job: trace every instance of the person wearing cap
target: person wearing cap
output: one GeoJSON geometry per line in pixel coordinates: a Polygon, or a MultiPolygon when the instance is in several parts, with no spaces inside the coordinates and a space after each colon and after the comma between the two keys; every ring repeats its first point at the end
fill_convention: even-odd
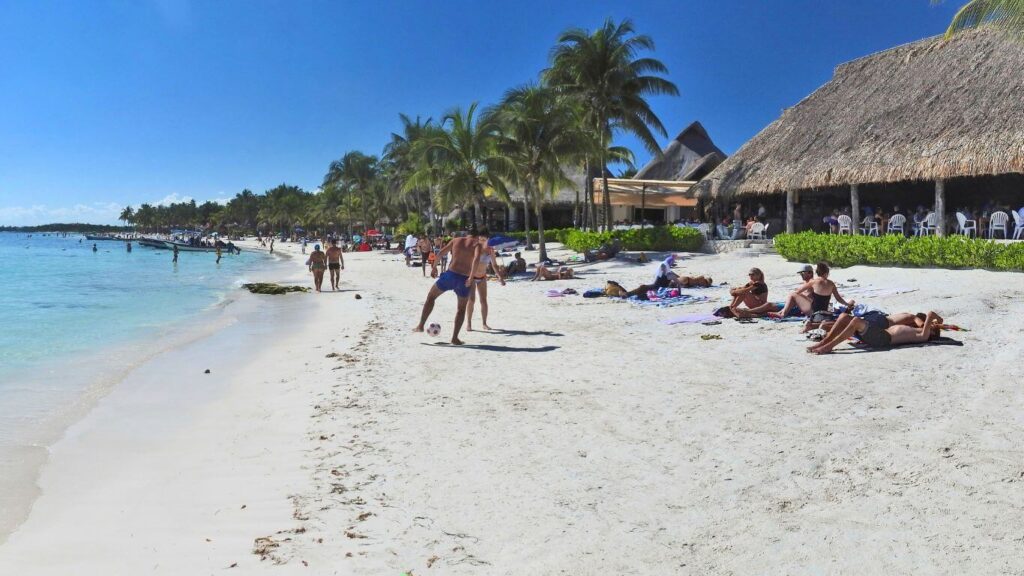
{"type": "Polygon", "coordinates": [[[324,273],[327,268],[327,259],[326,255],[321,249],[321,244],[315,244],[314,249],[306,263],[314,278],[314,283],[316,292],[321,292],[321,289],[324,273]]]}
{"type": "Polygon", "coordinates": [[[801,278],[804,283],[808,282],[813,279],[814,275],[814,270],[812,266],[806,263],[798,272],[801,278]]]}

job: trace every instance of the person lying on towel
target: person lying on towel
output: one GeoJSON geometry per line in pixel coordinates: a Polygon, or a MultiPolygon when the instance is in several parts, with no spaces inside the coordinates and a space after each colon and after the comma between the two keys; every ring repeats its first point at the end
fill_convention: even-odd
{"type": "Polygon", "coordinates": [[[872,349],[884,349],[905,344],[915,344],[927,342],[938,338],[941,334],[943,318],[933,311],[915,314],[903,313],[886,316],[882,314],[868,314],[860,319],[843,313],[822,341],[808,348],[808,352],[816,354],[827,354],[832,352],[835,347],[853,336],[857,336],[861,343],[872,349]]]}

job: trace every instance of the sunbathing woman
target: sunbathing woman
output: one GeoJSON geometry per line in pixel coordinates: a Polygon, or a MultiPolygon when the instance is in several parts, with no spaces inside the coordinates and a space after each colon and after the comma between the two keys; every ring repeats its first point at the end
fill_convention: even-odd
{"type": "MultiPolygon", "coordinates": [[[[808,352],[816,354],[830,354],[836,346],[856,334],[861,342],[874,349],[883,349],[904,344],[922,343],[940,337],[943,320],[938,314],[932,311],[926,315],[918,314],[911,317],[913,325],[902,323],[883,328],[880,321],[872,321],[862,318],[851,318],[840,331],[834,328],[822,342],[808,348],[808,352]]],[[[900,315],[899,320],[907,320],[904,315],[900,315]]]]}
{"type": "Polygon", "coordinates": [[[777,310],[777,305],[767,302],[768,288],[764,281],[763,272],[757,268],[752,268],[748,274],[750,280],[744,286],[730,290],[730,295],[734,298],[728,308],[735,318],[745,318],[760,317],[777,310]]]}
{"type": "Polygon", "coordinates": [[[826,262],[819,262],[816,266],[816,272],[817,276],[802,285],[789,295],[781,312],[768,314],[773,318],[785,318],[795,306],[805,315],[810,317],[816,312],[827,312],[833,295],[840,304],[850,305],[839,293],[835,283],[828,279],[830,270],[826,262]]]}
{"type": "Polygon", "coordinates": [[[545,280],[553,280],[570,279],[574,278],[574,272],[572,269],[565,266],[560,267],[556,270],[552,270],[546,267],[542,264],[538,264],[536,270],[536,274],[530,281],[545,280]]]}

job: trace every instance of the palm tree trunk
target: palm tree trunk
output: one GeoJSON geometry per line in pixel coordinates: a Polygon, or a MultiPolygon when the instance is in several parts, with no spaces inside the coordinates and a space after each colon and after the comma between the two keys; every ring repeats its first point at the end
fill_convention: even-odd
{"type": "Polygon", "coordinates": [[[605,141],[605,132],[602,128],[601,135],[601,144],[600,163],[599,168],[601,171],[603,190],[603,200],[602,204],[604,212],[604,223],[606,232],[611,230],[612,220],[610,197],[608,186],[608,182],[607,173],[605,169],[606,163],[607,145],[605,141]]]}
{"type": "Polygon", "coordinates": [[[539,184],[534,188],[538,191],[534,195],[535,214],[537,219],[538,238],[539,248],[539,261],[543,261],[547,260],[546,245],[544,235],[544,229],[542,213],[542,208],[541,195],[539,191],[539,184]]]}
{"type": "Polygon", "coordinates": [[[594,198],[593,189],[593,182],[591,176],[591,163],[588,155],[585,159],[585,187],[584,208],[583,229],[592,229],[595,219],[593,202],[594,198]]]}
{"type": "Polygon", "coordinates": [[[365,194],[363,189],[361,186],[360,191],[360,197],[363,232],[363,236],[368,229],[367,213],[367,209],[365,199],[365,194]]]}
{"type": "Polygon", "coordinates": [[[478,224],[478,218],[481,213],[481,207],[479,198],[475,197],[473,201],[473,208],[472,225],[475,229],[478,224]]]}
{"type": "Polygon", "coordinates": [[[529,208],[528,199],[530,195],[530,187],[528,183],[524,188],[523,205],[524,212],[523,215],[523,225],[526,247],[527,250],[532,250],[532,246],[529,233],[529,208]]]}

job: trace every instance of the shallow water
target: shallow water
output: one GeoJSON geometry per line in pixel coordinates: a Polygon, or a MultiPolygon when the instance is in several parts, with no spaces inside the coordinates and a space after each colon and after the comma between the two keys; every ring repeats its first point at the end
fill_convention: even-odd
{"type": "MultiPolygon", "coordinates": [[[[252,252],[224,256],[218,265],[215,253],[181,252],[175,265],[170,252],[133,245],[131,254],[120,241],[99,241],[94,243],[80,237],[0,232],[0,470],[0,485],[28,480],[45,456],[45,446],[110,384],[158,347],[165,348],[206,329],[216,316],[203,313],[217,308],[249,275],[268,266],[268,255],[252,252]]],[[[0,518],[5,514],[4,502],[0,499],[0,518]]]]}

